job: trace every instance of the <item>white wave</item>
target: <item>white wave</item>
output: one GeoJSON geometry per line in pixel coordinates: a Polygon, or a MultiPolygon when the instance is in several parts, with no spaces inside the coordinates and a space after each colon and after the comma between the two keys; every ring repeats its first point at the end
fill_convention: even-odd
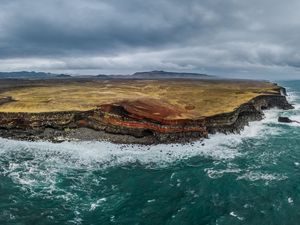
{"type": "Polygon", "coordinates": [[[288,197],[288,203],[292,205],[293,205],[294,201],[291,197],[288,197]]]}
{"type": "Polygon", "coordinates": [[[237,177],[237,180],[246,179],[244,180],[255,181],[261,180],[266,181],[279,181],[287,179],[288,177],[284,175],[280,174],[273,173],[275,174],[267,173],[258,172],[250,171],[249,171],[244,174],[237,177]]]}
{"type": "Polygon", "coordinates": [[[291,103],[296,103],[299,99],[300,101],[299,93],[293,90],[288,90],[287,100],[291,103]]]}
{"type": "Polygon", "coordinates": [[[233,145],[239,142],[239,138],[234,135],[228,135],[218,134],[202,142],[197,142],[184,145],[180,144],[148,146],[128,145],[119,145],[106,142],[66,142],[60,143],[38,142],[29,142],[0,139],[0,157],[11,152],[17,153],[28,152],[33,155],[35,161],[36,160],[45,161],[58,163],[61,162],[63,166],[78,167],[86,167],[98,165],[102,167],[108,166],[121,165],[132,163],[137,163],[147,165],[154,163],[158,163],[162,165],[182,159],[186,159],[195,156],[203,156],[210,157],[217,160],[227,159],[231,159],[239,154],[237,150],[231,147],[233,145]]]}
{"type": "Polygon", "coordinates": [[[125,165],[131,163],[136,163],[148,166],[158,165],[163,166],[176,161],[197,156],[201,156],[211,158],[215,160],[229,160],[241,155],[238,147],[244,140],[251,139],[264,140],[271,135],[277,135],[279,132],[278,128],[268,126],[268,124],[276,123],[278,114],[281,110],[270,110],[266,112],[266,118],[262,121],[251,122],[240,134],[218,134],[212,135],[207,139],[202,142],[199,141],[191,144],[163,144],[152,146],[128,145],[120,145],[107,142],[65,142],[61,143],[39,142],[30,142],[10,140],[0,138],[0,156],[13,152],[17,153],[28,152],[31,154],[35,161],[44,161],[56,163],[64,167],[72,167],[97,168],[101,167],[125,165]]]}
{"type": "Polygon", "coordinates": [[[300,94],[299,92],[292,89],[289,89],[288,87],[287,92],[288,92],[287,99],[289,103],[293,104],[293,105],[295,109],[296,110],[300,110],[300,94]]]}
{"type": "Polygon", "coordinates": [[[230,212],[230,216],[236,217],[236,218],[240,220],[244,220],[244,217],[239,216],[234,212],[230,212]]]}
{"type": "Polygon", "coordinates": [[[100,198],[102,199],[98,199],[96,202],[91,204],[89,211],[93,211],[98,207],[99,207],[101,203],[107,201],[107,199],[105,198],[100,198]]]}
{"type": "Polygon", "coordinates": [[[241,172],[242,170],[238,168],[229,168],[221,170],[217,170],[212,168],[207,168],[204,170],[207,174],[207,176],[213,179],[221,178],[224,174],[237,174],[241,172]]]}
{"type": "MultiPolygon", "coordinates": [[[[292,90],[288,92],[290,94],[287,96],[287,100],[292,104],[293,104],[294,108],[293,110],[290,110],[286,113],[284,114],[286,115],[292,120],[298,121],[300,122],[300,93],[292,90]]],[[[295,122],[296,123],[284,124],[287,126],[292,126],[299,127],[300,125],[300,123],[295,122]]]]}

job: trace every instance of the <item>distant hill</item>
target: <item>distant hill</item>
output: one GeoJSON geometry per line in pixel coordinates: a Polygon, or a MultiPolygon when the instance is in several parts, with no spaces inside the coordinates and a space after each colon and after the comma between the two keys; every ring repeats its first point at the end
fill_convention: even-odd
{"type": "Polygon", "coordinates": [[[109,79],[115,75],[110,75],[100,74],[95,76],[98,78],[101,79],[109,79]]]}
{"type": "Polygon", "coordinates": [[[130,76],[131,78],[150,79],[164,79],[168,78],[179,79],[177,78],[184,79],[212,79],[216,77],[214,76],[203,74],[194,73],[176,72],[158,71],[150,71],[148,72],[139,72],[135,73],[130,76]]]}
{"type": "Polygon", "coordinates": [[[55,75],[55,77],[60,78],[70,78],[73,76],[64,74],[58,74],[60,75],[55,75]]]}
{"type": "Polygon", "coordinates": [[[0,72],[0,79],[8,79],[6,78],[13,79],[70,79],[74,78],[81,79],[216,79],[216,77],[214,76],[204,74],[192,73],[173,72],[161,71],[138,72],[131,75],[107,75],[103,74],[95,75],[79,75],[73,76],[65,74],[58,74],[42,72],[28,71],[20,71],[18,72],[0,72]]]}

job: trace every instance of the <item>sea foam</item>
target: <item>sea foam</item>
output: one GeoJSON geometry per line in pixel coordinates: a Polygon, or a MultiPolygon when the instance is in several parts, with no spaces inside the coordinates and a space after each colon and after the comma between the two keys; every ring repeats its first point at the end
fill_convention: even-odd
{"type": "Polygon", "coordinates": [[[280,110],[270,110],[266,112],[265,120],[252,122],[239,134],[219,134],[211,135],[210,138],[203,141],[199,141],[189,144],[161,144],[152,146],[130,145],[122,145],[105,142],[78,142],[74,141],[61,143],[39,142],[32,142],[9,140],[0,138],[0,157],[12,152],[17,155],[25,152],[29,153],[33,157],[33,161],[45,161],[59,163],[65,167],[104,168],[129,164],[136,163],[147,166],[158,166],[162,167],[179,160],[183,160],[198,156],[207,157],[216,160],[230,160],[241,155],[238,147],[244,140],[251,139],[264,140],[270,135],[275,135],[279,133],[278,128],[268,126],[269,124],[276,123],[277,117],[280,110]]]}

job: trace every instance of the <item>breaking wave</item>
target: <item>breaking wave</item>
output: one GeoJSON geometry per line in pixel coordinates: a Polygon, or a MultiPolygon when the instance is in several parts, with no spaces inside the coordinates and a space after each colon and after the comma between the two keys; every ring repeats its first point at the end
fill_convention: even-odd
{"type": "Polygon", "coordinates": [[[21,156],[26,154],[31,156],[33,161],[43,161],[52,162],[56,164],[59,163],[65,167],[80,168],[105,168],[113,166],[120,166],[135,163],[147,166],[156,166],[163,167],[176,161],[188,159],[192,157],[199,156],[211,158],[215,160],[230,160],[243,154],[238,150],[238,146],[246,139],[255,139],[262,140],[268,137],[268,135],[275,135],[280,131],[276,128],[267,126],[276,122],[277,116],[280,110],[271,110],[266,112],[266,117],[263,121],[253,122],[248,126],[239,134],[229,134],[231,135],[219,134],[212,135],[209,139],[188,144],[163,144],[152,146],[123,145],[106,142],[75,142],[77,141],[59,143],[41,142],[33,142],[19,141],[4,139],[0,139],[0,157],[21,156]]]}

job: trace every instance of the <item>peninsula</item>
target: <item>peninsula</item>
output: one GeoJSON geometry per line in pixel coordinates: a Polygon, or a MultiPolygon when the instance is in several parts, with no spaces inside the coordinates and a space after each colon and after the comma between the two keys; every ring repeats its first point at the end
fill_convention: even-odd
{"type": "Polygon", "coordinates": [[[140,73],[131,78],[128,76],[122,79],[118,77],[114,79],[103,76],[83,78],[60,76],[49,79],[24,79],[12,78],[8,79],[2,78],[0,84],[0,137],[24,140],[48,140],[53,141],[76,140],[92,140],[109,141],[119,143],[153,144],[164,143],[176,143],[189,142],[206,138],[211,134],[218,132],[227,133],[238,132],[251,121],[263,119],[263,111],[275,107],[282,109],[289,109],[294,108],[287,102],[285,89],[271,82],[246,80],[224,80],[204,75],[202,79],[180,77],[177,73],[176,78],[171,79],[172,72],[164,79],[158,76],[151,77],[155,71],[151,71],[152,74],[140,73]]]}

